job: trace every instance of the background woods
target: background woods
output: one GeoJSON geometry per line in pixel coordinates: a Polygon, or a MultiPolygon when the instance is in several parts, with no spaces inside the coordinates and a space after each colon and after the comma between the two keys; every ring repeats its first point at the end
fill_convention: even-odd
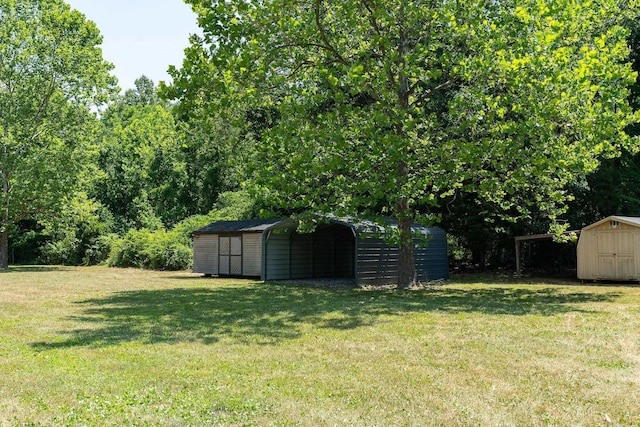
{"type": "Polygon", "coordinates": [[[174,82],[157,84],[142,75],[133,88],[118,94],[99,49],[101,39],[97,27],[60,0],[19,2],[0,0],[0,150],[0,207],[0,267],[9,263],[105,263],[150,268],[189,268],[191,231],[215,219],[331,212],[342,215],[391,216],[400,220],[399,244],[407,262],[401,265],[401,285],[409,286],[415,277],[407,225],[413,220],[439,224],[450,234],[453,259],[477,266],[512,265],[512,236],[561,229],[565,222],[575,229],[610,214],[640,215],[637,168],[640,32],[636,4],[606,0],[579,4],[562,0],[547,6],[536,1],[488,3],[483,1],[411,3],[379,1],[212,1],[187,0],[199,17],[202,36],[193,36],[181,66],[169,69],[174,82]]]}

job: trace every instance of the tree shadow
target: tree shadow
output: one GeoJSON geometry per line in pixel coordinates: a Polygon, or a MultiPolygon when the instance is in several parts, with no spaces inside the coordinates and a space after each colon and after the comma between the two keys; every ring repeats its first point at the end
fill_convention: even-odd
{"type": "Polygon", "coordinates": [[[27,272],[31,273],[46,272],[69,271],[70,269],[69,267],[61,266],[37,265],[11,265],[6,269],[0,269],[0,274],[3,273],[27,272]]]}
{"type": "Polygon", "coordinates": [[[139,290],[115,293],[104,298],[91,299],[78,302],[82,309],[81,314],[71,318],[87,327],[61,332],[60,338],[50,342],[33,343],[34,348],[41,350],[82,346],[100,347],[130,342],[155,343],[200,342],[207,344],[222,340],[267,345],[298,337],[309,327],[352,330],[379,322],[382,316],[393,316],[416,312],[475,313],[518,316],[531,314],[549,316],[570,312],[585,311],[577,304],[614,301],[621,293],[564,292],[561,288],[530,289],[507,287],[457,289],[444,286],[433,289],[405,291],[366,291],[355,289],[336,289],[268,284],[252,284],[243,286],[186,288],[163,290],[139,290]]]}

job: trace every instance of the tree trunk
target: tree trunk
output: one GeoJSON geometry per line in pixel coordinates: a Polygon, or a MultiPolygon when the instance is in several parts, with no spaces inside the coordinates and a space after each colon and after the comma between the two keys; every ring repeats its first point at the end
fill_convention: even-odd
{"type": "MultiPolygon", "coordinates": [[[[413,217],[408,198],[405,193],[397,203],[396,210],[400,235],[398,280],[398,288],[408,288],[417,284],[417,276],[415,264],[413,238],[411,227],[413,217]]],[[[409,111],[410,85],[409,80],[405,72],[406,63],[405,56],[410,52],[407,44],[408,35],[405,29],[404,8],[398,19],[399,36],[398,43],[398,54],[397,65],[399,70],[397,74],[397,89],[398,109],[404,112],[409,111]]],[[[407,182],[409,175],[409,148],[405,146],[400,149],[397,174],[401,184],[407,182]]],[[[399,122],[396,126],[396,133],[400,140],[408,140],[403,124],[399,122]]],[[[393,85],[395,78],[391,78],[392,87],[393,85]]]]}
{"type": "Polygon", "coordinates": [[[6,226],[3,231],[0,231],[0,269],[8,269],[8,229],[6,226]]]}
{"type": "Polygon", "coordinates": [[[417,284],[417,277],[415,263],[413,237],[411,228],[412,222],[411,216],[408,215],[408,200],[404,199],[399,204],[398,224],[400,235],[399,260],[398,281],[398,287],[403,288],[408,288],[417,284]]]}
{"type": "Polygon", "coordinates": [[[0,178],[2,181],[1,193],[3,202],[0,208],[0,269],[8,269],[8,241],[9,219],[9,189],[8,164],[7,144],[3,144],[2,157],[2,164],[0,164],[0,178]]]}

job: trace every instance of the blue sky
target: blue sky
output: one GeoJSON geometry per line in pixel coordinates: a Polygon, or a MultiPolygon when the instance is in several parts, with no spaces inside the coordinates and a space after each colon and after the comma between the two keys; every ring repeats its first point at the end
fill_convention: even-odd
{"type": "Polygon", "coordinates": [[[144,74],[151,78],[157,84],[160,80],[171,81],[166,71],[169,65],[181,66],[184,48],[189,45],[189,34],[200,33],[196,20],[196,16],[182,0],[65,0],[71,7],[83,13],[87,18],[96,23],[103,36],[103,57],[116,66],[114,73],[119,81],[119,86],[123,89],[133,88],[135,79],[144,74]]]}

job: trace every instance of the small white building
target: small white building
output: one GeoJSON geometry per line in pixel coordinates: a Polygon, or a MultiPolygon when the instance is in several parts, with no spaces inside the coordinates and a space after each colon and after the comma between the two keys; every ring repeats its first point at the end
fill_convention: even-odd
{"type": "Polygon", "coordinates": [[[636,281],[640,280],[640,217],[610,216],[582,229],[577,248],[577,273],[578,279],[587,280],[607,280],[636,281]]]}

